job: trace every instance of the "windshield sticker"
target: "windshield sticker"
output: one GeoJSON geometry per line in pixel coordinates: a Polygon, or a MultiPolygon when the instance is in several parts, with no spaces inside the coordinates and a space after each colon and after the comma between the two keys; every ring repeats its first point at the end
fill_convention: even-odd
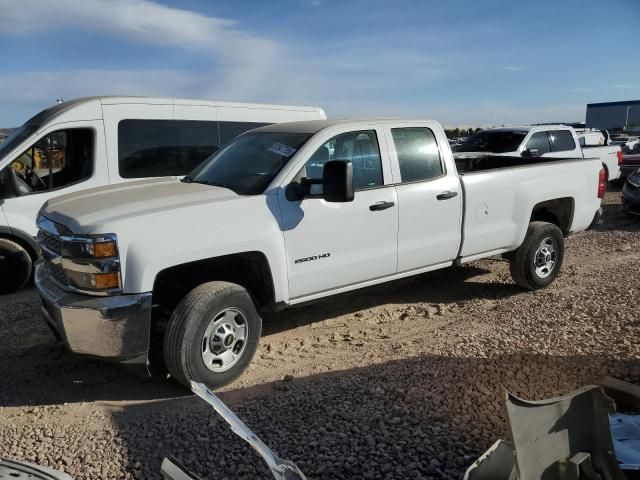
{"type": "Polygon", "coordinates": [[[283,156],[288,158],[292,156],[292,155],[298,150],[294,148],[280,143],[274,143],[268,150],[275,153],[283,156]]]}

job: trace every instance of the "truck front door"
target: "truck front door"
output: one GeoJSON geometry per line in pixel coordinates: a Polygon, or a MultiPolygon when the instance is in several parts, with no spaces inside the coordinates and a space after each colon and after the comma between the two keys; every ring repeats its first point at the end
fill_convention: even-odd
{"type": "MultiPolygon", "coordinates": [[[[321,179],[324,165],[328,160],[347,160],[353,163],[355,196],[353,202],[339,203],[329,203],[318,197],[294,201],[288,200],[282,189],[279,198],[287,256],[290,300],[354,285],[391,275],[396,273],[397,249],[398,205],[395,188],[391,181],[388,158],[384,153],[384,135],[373,125],[356,131],[334,132],[318,139],[311,155],[297,174],[295,180],[303,177],[321,179]]],[[[312,194],[321,194],[321,185],[313,185],[312,194]]]]}

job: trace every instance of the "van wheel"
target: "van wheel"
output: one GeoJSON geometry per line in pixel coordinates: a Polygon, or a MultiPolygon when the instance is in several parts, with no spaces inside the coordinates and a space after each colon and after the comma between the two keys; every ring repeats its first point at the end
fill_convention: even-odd
{"type": "Polygon", "coordinates": [[[526,236],[521,246],[515,251],[515,255],[510,259],[510,271],[513,279],[519,286],[531,290],[543,288],[552,283],[559,273],[564,257],[564,239],[561,231],[556,225],[545,222],[530,222],[526,236]]]}
{"type": "Polygon", "coordinates": [[[26,285],[31,277],[33,267],[31,258],[28,252],[19,244],[8,239],[0,238],[0,294],[5,294],[17,291],[26,285]]]}
{"type": "Polygon", "coordinates": [[[201,382],[213,389],[226,385],[236,379],[247,367],[255,354],[261,335],[262,322],[251,297],[243,287],[232,283],[216,281],[203,284],[195,288],[182,299],[172,314],[164,338],[164,357],[167,368],[172,376],[188,388],[191,381],[201,382]]]}

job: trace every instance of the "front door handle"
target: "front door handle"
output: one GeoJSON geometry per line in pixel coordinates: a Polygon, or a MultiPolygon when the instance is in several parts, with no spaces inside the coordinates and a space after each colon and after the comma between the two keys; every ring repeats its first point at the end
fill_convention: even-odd
{"type": "Polygon", "coordinates": [[[390,202],[382,201],[369,206],[370,211],[379,211],[387,209],[392,207],[396,204],[394,202],[390,202]]]}
{"type": "Polygon", "coordinates": [[[437,195],[437,200],[446,200],[454,197],[457,196],[458,193],[454,191],[446,191],[437,195]]]}

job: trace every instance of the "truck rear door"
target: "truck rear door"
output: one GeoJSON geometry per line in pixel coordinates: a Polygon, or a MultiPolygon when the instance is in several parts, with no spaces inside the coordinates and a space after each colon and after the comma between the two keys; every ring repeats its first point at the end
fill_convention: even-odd
{"type": "Polygon", "coordinates": [[[462,195],[460,183],[446,138],[440,126],[434,122],[409,122],[405,124],[400,123],[387,126],[385,130],[399,207],[398,250],[398,273],[450,262],[456,258],[461,239],[462,195]]]}

